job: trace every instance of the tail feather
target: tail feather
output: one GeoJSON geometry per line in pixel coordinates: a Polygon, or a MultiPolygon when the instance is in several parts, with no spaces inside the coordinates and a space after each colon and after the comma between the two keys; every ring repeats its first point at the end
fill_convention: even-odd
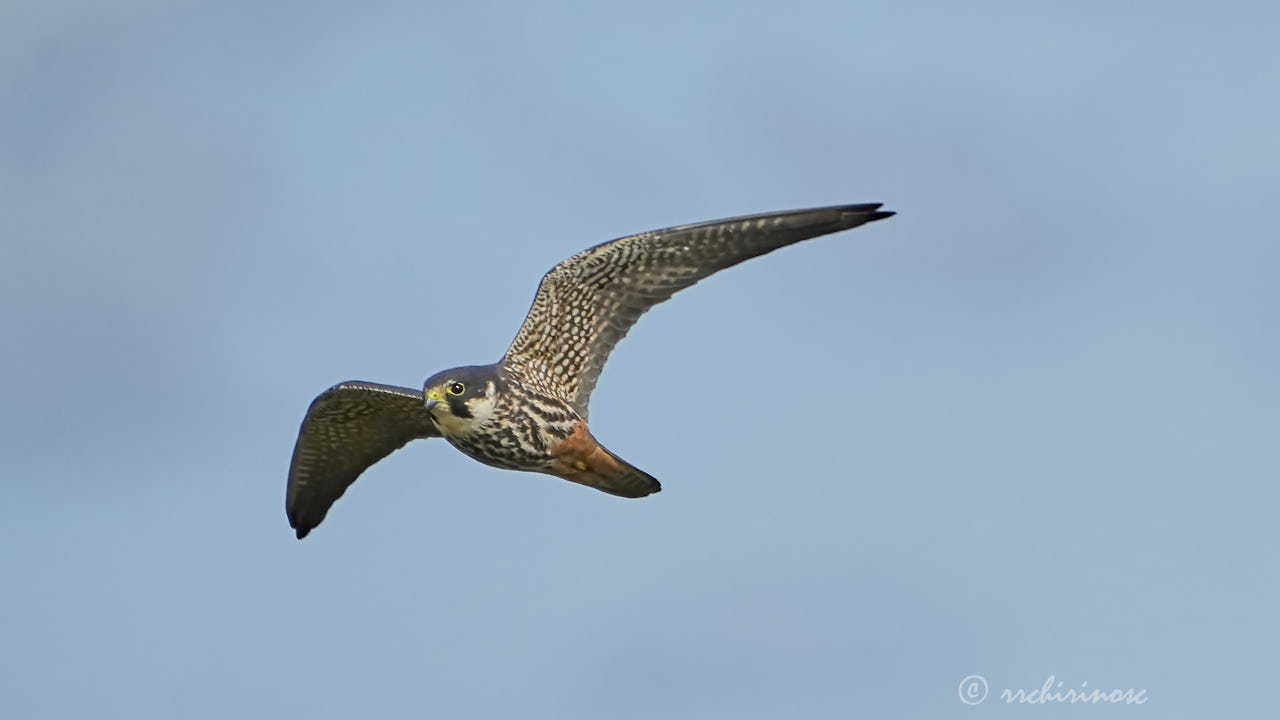
{"type": "Polygon", "coordinates": [[[597,483],[586,483],[604,492],[618,496],[630,498],[637,498],[646,496],[661,491],[660,482],[654,477],[625,461],[601,446],[601,449],[617,466],[604,474],[588,473],[597,477],[597,483]]]}
{"type": "Polygon", "coordinates": [[[550,454],[554,460],[545,472],[569,481],[585,485],[621,497],[636,498],[643,497],[660,491],[661,485],[655,478],[608,451],[591,434],[585,421],[579,421],[568,437],[550,447],[550,454]]]}

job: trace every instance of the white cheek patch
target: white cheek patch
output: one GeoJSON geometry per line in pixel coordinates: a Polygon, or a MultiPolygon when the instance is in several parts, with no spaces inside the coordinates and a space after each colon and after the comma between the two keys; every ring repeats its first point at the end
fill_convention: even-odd
{"type": "Polygon", "coordinates": [[[494,416],[498,405],[497,399],[498,395],[496,386],[493,381],[487,381],[484,396],[474,397],[465,401],[471,417],[467,418],[458,417],[448,412],[437,415],[438,422],[445,434],[453,436],[465,436],[490,422],[494,416]]]}
{"type": "Polygon", "coordinates": [[[473,416],[472,422],[478,426],[487,424],[491,419],[495,412],[497,404],[494,394],[487,392],[485,397],[481,398],[476,398],[468,401],[467,405],[473,416]]]}

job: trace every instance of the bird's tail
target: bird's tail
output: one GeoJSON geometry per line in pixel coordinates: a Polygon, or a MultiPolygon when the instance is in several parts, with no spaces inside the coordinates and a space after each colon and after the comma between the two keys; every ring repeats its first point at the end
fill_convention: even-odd
{"type": "Polygon", "coordinates": [[[551,448],[555,461],[545,472],[617,496],[631,498],[643,497],[660,491],[661,485],[655,478],[620,458],[598,443],[582,423],[570,438],[559,445],[551,448]]]}
{"type": "Polygon", "coordinates": [[[630,498],[637,498],[646,496],[661,491],[661,486],[658,480],[652,476],[627,462],[601,446],[600,448],[616,465],[611,471],[601,475],[599,484],[593,485],[598,489],[614,495],[630,498]]]}

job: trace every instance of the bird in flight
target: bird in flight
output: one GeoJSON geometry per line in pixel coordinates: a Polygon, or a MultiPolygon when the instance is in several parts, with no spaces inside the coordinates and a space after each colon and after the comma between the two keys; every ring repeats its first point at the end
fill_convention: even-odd
{"type": "Polygon", "coordinates": [[[587,424],[589,399],[609,353],[646,310],[718,271],[785,246],[893,216],[878,203],[846,205],[737,217],[647,232],[601,243],[569,258],[545,273],[525,320],[503,358],[494,364],[454,368],[431,375],[420,390],[358,381],[340,382],[315,398],[303,419],[288,474],[286,512],[299,540],[321,523],[332,505],[364,470],[412,440],[439,436],[471,458],[498,468],[545,473],[628,499],[643,497],[661,490],[658,480],[607,450],[593,436],[587,424]]]}

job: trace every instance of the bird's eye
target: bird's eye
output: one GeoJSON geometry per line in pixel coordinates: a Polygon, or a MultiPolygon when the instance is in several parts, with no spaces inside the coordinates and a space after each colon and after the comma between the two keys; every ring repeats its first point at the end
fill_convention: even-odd
{"type": "Polygon", "coordinates": [[[449,394],[454,395],[460,395],[464,393],[466,388],[463,383],[455,381],[449,384],[446,389],[449,394]]]}

